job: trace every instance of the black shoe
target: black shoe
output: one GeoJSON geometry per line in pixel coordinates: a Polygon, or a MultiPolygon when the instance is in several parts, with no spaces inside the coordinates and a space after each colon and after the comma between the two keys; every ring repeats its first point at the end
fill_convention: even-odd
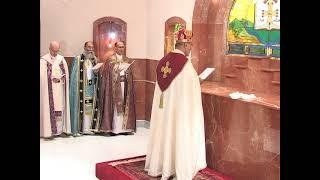
{"type": "Polygon", "coordinates": [[[71,134],[63,133],[61,135],[60,133],[60,137],[64,138],[68,138],[70,135],[71,134]]]}
{"type": "Polygon", "coordinates": [[[118,134],[122,135],[134,135],[134,133],[132,132],[125,132],[121,133],[118,134]]]}
{"type": "Polygon", "coordinates": [[[117,134],[112,132],[107,133],[111,136],[115,136],[119,134],[117,134]]]}
{"type": "Polygon", "coordinates": [[[54,139],[54,137],[52,136],[48,137],[44,137],[45,142],[46,141],[50,141],[54,139]]]}

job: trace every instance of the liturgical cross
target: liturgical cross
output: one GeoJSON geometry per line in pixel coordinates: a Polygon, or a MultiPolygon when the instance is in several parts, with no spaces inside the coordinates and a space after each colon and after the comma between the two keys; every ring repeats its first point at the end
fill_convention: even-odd
{"type": "Polygon", "coordinates": [[[169,68],[170,63],[168,60],[166,63],[166,66],[162,66],[161,68],[161,72],[163,72],[163,78],[166,78],[167,77],[167,73],[170,74],[171,72],[171,68],[169,68]]]}
{"type": "Polygon", "coordinates": [[[267,16],[268,30],[269,30],[273,29],[271,27],[273,20],[273,18],[275,15],[277,19],[279,16],[279,11],[278,9],[274,10],[273,9],[274,3],[278,2],[275,0],[265,0],[264,3],[265,4],[267,4],[268,8],[266,12],[263,9],[262,12],[262,19],[265,15],[267,16]]]}

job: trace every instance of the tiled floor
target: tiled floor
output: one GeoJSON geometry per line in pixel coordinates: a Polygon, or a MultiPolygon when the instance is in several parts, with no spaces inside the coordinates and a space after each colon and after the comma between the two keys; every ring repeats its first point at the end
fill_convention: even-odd
{"type": "Polygon", "coordinates": [[[123,135],[107,137],[109,136],[88,136],[61,138],[57,138],[51,141],[45,141],[40,138],[40,176],[41,180],[98,180],[95,176],[95,163],[124,158],[142,155],[145,155],[148,141],[149,129],[143,128],[137,128],[137,134],[125,136],[123,135]]]}

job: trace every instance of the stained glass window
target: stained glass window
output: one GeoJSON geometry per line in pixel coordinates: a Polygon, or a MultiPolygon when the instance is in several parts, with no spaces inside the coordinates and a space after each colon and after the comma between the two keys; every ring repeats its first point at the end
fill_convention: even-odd
{"type": "Polygon", "coordinates": [[[228,47],[228,54],[238,54],[258,56],[269,56],[279,58],[280,56],[280,0],[234,0],[234,3],[230,13],[228,24],[228,31],[227,35],[228,47]]]}

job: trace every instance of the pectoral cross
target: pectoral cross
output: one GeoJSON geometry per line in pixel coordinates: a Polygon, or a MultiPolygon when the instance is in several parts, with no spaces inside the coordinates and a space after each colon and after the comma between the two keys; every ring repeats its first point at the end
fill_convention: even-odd
{"type": "Polygon", "coordinates": [[[166,78],[168,76],[167,73],[170,74],[171,72],[171,68],[169,68],[170,63],[168,60],[166,63],[166,66],[162,66],[161,68],[161,72],[163,72],[163,78],[166,78]]]}

